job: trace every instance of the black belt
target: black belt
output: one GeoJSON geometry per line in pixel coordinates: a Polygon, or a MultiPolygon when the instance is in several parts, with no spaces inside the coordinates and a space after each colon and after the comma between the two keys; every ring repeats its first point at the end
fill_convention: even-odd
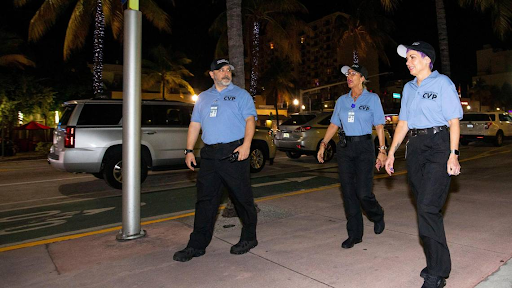
{"type": "Polygon", "coordinates": [[[407,134],[407,135],[411,137],[415,137],[418,135],[423,135],[434,134],[438,133],[442,131],[447,131],[449,127],[445,126],[435,126],[435,127],[420,129],[410,129],[407,134]]]}
{"type": "Polygon", "coordinates": [[[350,142],[355,142],[365,140],[370,140],[372,139],[372,135],[370,134],[365,134],[367,135],[355,136],[345,136],[347,141],[350,142]]]}
{"type": "Polygon", "coordinates": [[[244,138],[227,143],[208,144],[205,144],[206,147],[213,148],[219,148],[225,145],[240,144],[240,145],[244,143],[243,142],[244,138]]]}

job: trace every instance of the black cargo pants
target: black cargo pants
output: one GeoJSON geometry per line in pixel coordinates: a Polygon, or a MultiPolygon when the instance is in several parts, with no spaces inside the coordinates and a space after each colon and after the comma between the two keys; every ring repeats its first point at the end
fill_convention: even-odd
{"type": "Polygon", "coordinates": [[[250,181],[250,167],[249,159],[242,161],[236,161],[232,163],[227,159],[220,160],[229,155],[239,146],[243,143],[243,139],[237,141],[225,144],[207,145],[201,149],[201,160],[199,172],[197,178],[197,200],[195,206],[195,211],[194,228],[187,247],[192,247],[198,249],[205,249],[211,241],[213,234],[217,215],[222,195],[222,186],[226,187],[237,214],[243,225],[240,240],[256,240],[256,234],[257,214],[254,202],[250,181]]]}
{"type": "Polygon", "coordinates": [[[337,144],[337,156],[339,177],[343,198],[345,212],[347,220],[347,226],[348,236],[353,238],[362,239],[364,229],[361,206],[371,222],[376,222],[382,220],[384,213],[382,207],[380,206],[373,193],[373,171],[375,163],[375,148],[371,137],[360,141],[350,141],[347,138],[347,147],[342,147],[337,144]]]}
{"type": "Polygon", "coordinates": [[[448,277],[451,270],[451,262],[450,255],[446,240],[443,219],[441,212],[446,200],[450,184],[450,178],[447,172],[447,163],[450,152],[450,138],[449,131],[445,130],[433,134],[419,135],[413,137],[409,136],[406,151],[406,159],[409,183],[411,187],[416,201],[419,231],[419,235],[422,241],[426,259],[428,273],[434,276],[448,277]]]}

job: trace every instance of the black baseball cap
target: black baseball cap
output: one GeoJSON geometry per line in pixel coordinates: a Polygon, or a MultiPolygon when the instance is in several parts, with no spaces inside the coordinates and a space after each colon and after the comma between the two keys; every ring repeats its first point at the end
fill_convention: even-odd
{"type": "Polygon", "coordinates": [[[363,66],[358,64],[354,64],[351,66],[344,66],[341,68],[341,72],[345,75],[347,74],[349,69],[351,69],[361,74],[367,81],[368,77],[368,70],[363,66]]]}
{"type": "Polygon", "coordinates": [[[435,49],[429,43],[421,41],[417,41],[409,45],[399,45],[397,48],[397,52],[401,57],[406,58],[407,49],[416,51],[421,52],[428,56],[432,61],[432,65],[435,61],[436,56],[435,49]]]}
{"type": "Polygon", "coordinates": [[[228,60],[223,58],[219,59],[217,59],[212,62],[210,68],[211,71],[218,70],[227,65],[229,65],[230,69],[233,70],[234,70],[234,66],[230,64],[228,60]]]}

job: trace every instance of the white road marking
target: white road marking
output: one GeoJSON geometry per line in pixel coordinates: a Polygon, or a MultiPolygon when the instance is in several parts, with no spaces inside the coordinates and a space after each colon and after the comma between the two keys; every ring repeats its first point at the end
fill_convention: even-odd
{"type": "Polygon", "coordinates": [[[51,179],[45,180],[33,181],[25,182],[21,182],[5,184],[0,184],[0,187],[12,186],[19,185],[33,184],[40,183],[58,181],[68,180],[77,179],[90,178],[94,178],[94,176],[90,175],[86,176],[77,177],[63,178],[51,179]]]}

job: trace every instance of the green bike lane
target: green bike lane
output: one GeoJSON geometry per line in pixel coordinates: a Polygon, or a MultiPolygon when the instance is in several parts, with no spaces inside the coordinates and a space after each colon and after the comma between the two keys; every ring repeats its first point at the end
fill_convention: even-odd
{"type": "MultiPolygon", "coordinates": [[[[64,203],[0,212],[0,247],[8,246],[38,240],[47,239],[58,236],[70,235],[96,229],[120,225],[122,218],[122,196],[108,197],[64,203]]],[[[306,172],[296,172],[284,174],[274,175],[251,179],[252,188],[255,198],[265,197],[285,193],[331,185],[337,183],[337,179],[306,172]]],[[[196,186],[181,188],[145,193],[141,194],[141,219],[148,219],[194,209],[196,198],[196,186]]],[[[224,193],[224,200],[227,200],[227,193],[224,193]]]]}

